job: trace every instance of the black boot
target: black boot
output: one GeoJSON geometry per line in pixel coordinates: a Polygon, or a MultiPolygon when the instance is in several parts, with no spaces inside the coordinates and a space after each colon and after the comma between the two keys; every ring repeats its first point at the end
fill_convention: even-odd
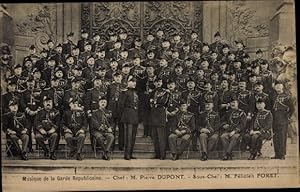
{"type": "Polygon", "coordinates": [[[257,152],[254,152],[251,160],[255,160],[257,156],[257,152]]]}
{"type": "Polygon", "coordinates": [[[204,152],[202,152],[202,156],[201,159],[202,161],[206,161],[208,158],[207,154],[204,152]]]}
{"type": "Polygon", "coordinates": [[[44,157],[47,158],[49,157],[49,150],[47,149],[45,150],[44,151],[44,157]]]}
{"type": "Polygon", "coordinates": [[[109,155],[108,157],[108,152],[104,152],[102,158],[104,160],[110,160],[109,155]]]}
{"type": "Polygon", "coordinates": [[[51,152],[50,157],[51,160],[57,160],[57,158],[54,152],[51,152]]]}
{"type": "Polygon", "coordinates": [[[229,155],[229,159],[227,160],[232,160],[233,154],[231,153],[227,154],[229,155]]]}
{"type": "Polygon", "coordinates": [[[271,157],[271,159],[279,159],[281,158],[275,155],[274,157],[271,157]]]}
{"type": "Polygon", "coordinates": [[[77,153],[76,158],[78,161],[82,161],[83,159],[80,153],[77,153]]]}
{"type": "Polygon", "coordinates": [[[172,159],[173,161],[177,160],[177,156],[176,153],[172,153],[172,159]]]}
{"type": "Polygon", "coordinates": [[[21,159],[27,161],[28,159],[27,153],[26,152],[22,152],[21,155],[21,159]]]}
{"type": "Polygon", "coordinates": [[[260,157],[262,155],[261,151],[258,151],[257,156],[258,157],[260,157]]]}
{"type": "Polygon", "coordinates": [[[71,150],[70,155],[70,157],[74,157],[74,156],[76,153],[76,149],[72,149],[74,150],[71,150]]]}
{"type": "Polygon", "coordinates": [[[230,159],[230,155],[231,154],[227,153],[223,156],[222,160],[229,160],[230,159]]]}
{"type": "Polygon", "coordinates": [[[248,160],[252,160],[253,158],[253,153],[250,153],[250,157],[249,155],[248,160]]]}

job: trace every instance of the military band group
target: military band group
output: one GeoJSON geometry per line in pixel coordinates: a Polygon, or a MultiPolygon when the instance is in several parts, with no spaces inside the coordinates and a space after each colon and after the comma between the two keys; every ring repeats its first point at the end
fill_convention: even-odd
{"type": "Polygon", "coordinates": [[[85,138],[90,136],[92,148],[101,147],[102,159],[109,160],[111,150],[124,150],[124,160],[134,159],[134,149],[138,125],[143,125],[144,136],[152,139],[155,151],[155,159],[166,160],[166,152],[170,151],[172,160],[180,159],[183,152],[191,146],[201,151],[201,160],[206,161],[210,152],[216,150],[218,145],[222,145],[223,155],[222,160],[232,160],[233,150],[239,145],[241,150],[250,150],[249,160],[253,160],[260,156],[263,140],[273,140],[275,153],[274,159],[285,159],[286,152],[287,130],[290,118],[295,109],[283,83],[276,80],[270,70],[268,60],[264,59],[263,53],[260,49],[256,51],[255,56],[250,57],[242,40],[237,40],[232,44],[224,43],[219,32],[215,33],[213,43],[209,44],[199,41],[196,31],[186,36],[176,33],[168,36],[160,29],[153,34],[149,33],[142,41],[139,37],[132,37],[124,30],[109,33],[109,39],[104,41],[102,36],[95,32],[90,39],[88,31],[81,30],[81,39],[75,44],[73,40],[74,33],[68,33],[66,42],[57,45],[50,39],[47,43],[47,47],[37,54],[35,45],[29,46],[29,54],[24,57],[23,63],[13,65],[7,61],[10,55],[10,48],[2,48],[1,67],[7,71],[4,78],[7,83],[7,92],[2,95],[1,106],[2,114],[2,129],[5,133],[8,142],[15,147],[22,160],[28,160],[28,153],[34,151],[32,141],[35,137],[39,150],[43,150],[45,157],[55,160],[60,140],[64,139],[70,150],[70,156],[79,160],[83,159],[85,138]],[[22,145],[18,145],[21,139],[22,145]]]}

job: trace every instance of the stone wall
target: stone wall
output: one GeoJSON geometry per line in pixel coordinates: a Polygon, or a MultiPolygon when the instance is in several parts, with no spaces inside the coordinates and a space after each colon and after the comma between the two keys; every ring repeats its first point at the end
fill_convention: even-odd
{"type": "Polygon", "coordinates": [[[76,41],[78,38],[80,30],[80,3],[69,4],[71,3],[49,3],[45,4],[39,3],[34,4],[7,4],[7,10],[11,15],[14,21],[14,34],[15,40],[14,53],[15,63],[21,63],[23,58],[28,52],[28,47],[33,44],[37,47],[37,52],[44,48],[49,38],[53,39],[56,42],[62,42],[66,39],[66,34],[71,31],[75,32],[74,40],[76,41]]]}
{"type": "MultiPolygon", "coordinates": [[[[80,35],[80,30],[82,26],[88,26],[96,30],[102,30],[102,26],[97,28],[98,24],[109,23],[111,16],[107,17],[108,14],[116,15],[121,17],[125,12],[128,21],[133,21],[136,19],[134,14],[140,14],[137,26],[143,28],[142,34],[150,29],[148,20],[155,23],[160,19],[167,19],[173,16],[167,15],[177,11],[179,17],[176,21],[189,16],[193,17],[191,24],[183,22],[179,25],[189,29],[196,28],[201,33],[200,36],[204,42],[212,43],[214,32],[219,31],[224,38],[232,42],[237,38],[242,38],[250,55],[254,54],[257,48],[261,48],[265,53],[266,58],[270,56],[270,49],[274,43],[290,44],[295,42],[295,15],[294,5],[292,0],[265,0],[263,1],[251,0],[245,1],[216,1],[190,2],[181,3],[178,8],[177,4],[168,2],[153,4],[154,3],[136,2],[138,6],[131,9],[129,5],[125,8],[123,12],[119,10],[121,4],[119,2],[111,3],[95,3],[90,5],[78,3],[16,4],[6,4],[7,12],[10,13],[14,21],[14,32],[15,38],[14,55],[17,63],[21,62],[23,57],[28,51],[28,47],[32,44],[36,45],[39,51],[44,47],[48,39],[51,38],[58,42],[62,42],[66,39],[66,34],[71,31],[75,32],[74,42],[76,42],[80,35]],[[190,15],[191,13],[180,12],[180,6],[184,8],[193,7],[194,14],[190,15]],[[168,5],[165,12],[162,7],[168,5]],[[129,11],[128,15],[126,11],[129,11]]],[[[4,39],[12,33],[6,33],[4,39]]],[[[136,26],[128,22],[134,28],[136,26]]],[[[103,29],[108,26],[104,25],[103,29]]]]}
{"type": "Polygon", "coordinates": [[[253,55],[256,49],[260,48],[264,52],[266,57],[270,57],[270,47],[276,42],[280,42],[286,44],[288,44],[295,41],[295,21],[293,20],[294,10],[292,1],[278,0],[270,0],[260,1],[254,0],[250,1],[204,1],[203,8],[203,39],[209,43],[213,41],[213,36],[216,31],[220,31],[223,38],[233,42],[237,38],[241,38],[244,42],[248,51],[253,55]]]}

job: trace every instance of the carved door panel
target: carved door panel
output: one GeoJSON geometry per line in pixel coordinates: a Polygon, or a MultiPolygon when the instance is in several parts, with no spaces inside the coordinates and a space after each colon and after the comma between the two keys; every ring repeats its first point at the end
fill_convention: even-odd
{"type": "Polygon", "coordinates": [[[81,12],[81,17],[82,21],[81,24],[82,28],[87,29],[90,33],[90,35],[95,32],[99,33],[103,38],[103,40],[107,40],[111,31],[118,32],[122,29],[127,31],[129,35],[128,37],[132,40],[134,36],[140,36],[142,39],[148,32],[155,33],[158,29],[162,29],[167,37],[175,33],[179,33],[183,35],[190,34],[191,30],[196,30],[200,38],[202,37],[202,3],[193,1],[175,2],[172,1],[168,2],[104,2],[82,3],[81,12]]]}

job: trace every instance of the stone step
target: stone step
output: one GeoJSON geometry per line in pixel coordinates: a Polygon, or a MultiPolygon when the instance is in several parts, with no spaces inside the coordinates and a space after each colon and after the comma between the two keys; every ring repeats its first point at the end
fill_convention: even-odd
{"type": "Polygon", "coordinates": [[[144,134],[144,129],[142,128],[138,128],[137,131],[137,136],[143,136],[144,134]]]}
{"type": "MultiPolygon", "coordinates": [[[[154,151],[148,151],[134,150],[133,155],[135,157],[139,159],[150,159],[154,157],[155,155],[154,151]]],[[[200,159],[200,153],[197,151],[185,151],[180,157],[180,159],[200,159]]],[[[244,152],[234,151],[233,154],[233,159],[247,159],[249,156],[249,152],[244,152]]],[[[56,150],[56,156],[60,159],[73,159],[69,157],[69,151],[58,150],[57,152],[56,150]]],[[[28,153],[28,157],[31,159],[44,159],[43,152],[43,151],[39,152],[35,151],[31,153],[28,153]]],[[[209,159],[221,159],[223,155],[222,151],[215,151],[208,154],[209,159]]],[[[117,150],[110,154],[109,155],[114,159],[122,159],[124,156],[124,151],[121,151],[117,150]]],[[[89,152],[83,152],[82,154],[85,158],[90,159],[95,158],[95,153],[91,151],[89,152]]],[[[6,154],[2,151],[2,157],[5,159],[18,159],[20,158],[16,156],[12,158],[8,158],[6,154]]],[[[96,158],[101,158],[102,156],[102,151],[98,151],[96,154],[96,158]]],[[[167,159],[171,159],[171,155],[170,151],[167,151],[166,158],[167,159]]]]}

